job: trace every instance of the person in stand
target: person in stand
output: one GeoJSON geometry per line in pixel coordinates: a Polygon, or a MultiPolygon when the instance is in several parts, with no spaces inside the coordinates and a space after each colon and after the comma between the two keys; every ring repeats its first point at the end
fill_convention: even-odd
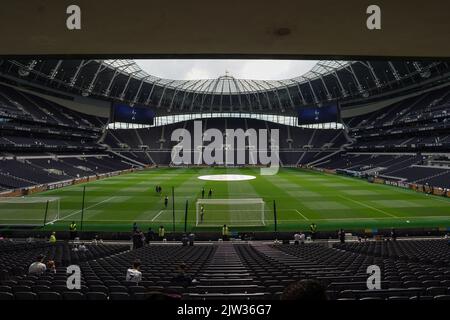
{"type": "Polygon", "coordinates": [[[50,235],[49,242],[52,244],[56,244],[56,233],[54,232],[52,232],[51,237],[50,235]]]}
{"type": "Polygon", "coordinates": [[[46,272],[52,274],[56,274],[56,266],[54,261],[53,260],[49,260],[46,265],[46,272]]]}
{"type": "Polygon", "coordinates": [[[305,239],[306,237],[304,233],[300,233],[300,244],[304,244],[305,243],[305,239]]]}
{"type": "Polygon", "coordinates": [[[42,254],[37,257],[37,259],[29,266],[28,273],[31,275],[41,275],[45,272],[46,272],[47,267],[46,266],[43,262],[45,257],[42,254]]]}
{"type": "Polygon", "coordinates": [[[314,240],[315,240],[316,236],[317,226],[315,223],[313,223],[310,225],[311,239],[314,240]]]}
{"type": "Polygon", "coordinates": [[[176,286],[188,287],[189,286],[193,283],[194,283],[198,282],[196,280],[191,278],[191,276],[187,274],[187,268],[186,264],[182,263],[178,266],[178,271],[177,275],[172,278],[171,282],[176,286]]]}
{"type": "Polygon", "coordinates": [[[300,243],[300,235],[299,233],[295,233],[294,236],[294,243],[295,245],[299,245],[300,243]]]}
{"type": "Polygon", "coordinates": [[[73,241],[74,241],[77,236],[77,226],[75,222],[76,221],[72,221],[70,225],[69,224],[70,240],[73,241]]]}
{"type": "Polygon", "coordinates": [[[203,186],[202,188],[202,192],[201,190],[202,198],[203,199],[205,195],[205,190],[203,186]]]}
{"type": "Polygon", "coordinates": [[[340,243],[345,243],[345,231],[342,229],[340,229],[338,233],[338,238],[339,236],[340,243]]]}
{"type": "Polygon", "coordinates": [[[188,237],[189,241],[189,246],[193,246],[194,245],[195,235],[195,234],[191,232],[188,237]]]}
{"type": "Polygon", "coordinates": [[[164,201],[164,204],[166,210],[168,206],[168,197],[166,194],[164,201]]]}
{"type": "Polygon", "coordinates": [[[397,237],[396,230],[393,228],[392,228],[390,233],[392,241],[396,241],[397,237]]]}
{"type": "Polygon", "coordinates": [[[132,239],[133,237],[133,249],[138,249],[142,247],[143,245],[143,240],[142,235],[144,234],[138,230],[136,230],[133,234],[132,239]]]}
{"type": "Polygon", "coordinates": [[[88,250],[84,243],[85,242],[81,243],[78,247],[78,250],[81,252],[87,252],[88,250]]]}
{"type": "Polygon", "coordinates": [[[135,282],[137,285],[141,280],[142,282],[142,272],[140,271],[141,265],[141,264],[140,260],[135,260],[131,268],[127,269],[126,277],[126,281],[131,282],[135,282]]]}
{"type": "Polygon", "coordinates": [[[147,232],[146,243],[149,244],[150,244],[150,241],[154,241],[155,235],[155,234],[151,227],[149,227],[147,232]]]}
{"type": "Polygon", "coordinates": [[[182,240],[182,246],[188,246],[189,239],[188,238],[186,234],[184,233],[182,236],[181,242],[182,240]]]}
{"type": "Polygon", "coordinates": [[[222,237],[223,241],[228,241],[229,239],[229,229],[227,225],[225,223],[222,228],[222,237]]]}
{"type": "Polygon", "coordinates": [[[164,226],[161,225],[159,228],[158,233],[159,241],[162,241],[163,240],[165,235],[165,231],[164,226]]]}

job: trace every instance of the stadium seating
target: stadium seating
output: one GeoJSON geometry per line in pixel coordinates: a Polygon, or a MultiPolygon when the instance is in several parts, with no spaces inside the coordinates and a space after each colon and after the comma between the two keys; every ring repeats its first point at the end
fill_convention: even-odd
{"type": "Polygon", "coordinates": [[[279,299],[285,287],[294,281],[302,279],[316,279],[326,286],[329,299],[348,300],[386,299],[391,300],[420,299],[447,300],[450,294],[450,272],[448,268],[450,249],[446,240],[401,240],[388,242],[375,241],[335,244],[330,248],[325,242],[299,245],[273,245],[259,242],[249,243],[200,243],[192,247],[186,247],[176,244],[155,244],[131,251],[129,245],[106,244],[87,245],[88,252],[73,252],[67,243],[49,244],[45,242],[26,243],[0,242],[0,300],[112,300],[147,299],[152,292],[162,292],[178,296],[183,299],[246,299],[250,300],[279,299]],[[27,267],[38,254],[45,254],[49,260],[55,260],[57,267],[56,273],[46,273],[40,276],[27,275],[27,267]],[[64,266],[74,263],[79,264],[82,271],[81,289],[68,291],[64,266]],[[382,286],[380,290],[367,290],[367,266],[377,264],[382,270],[382,286]],[[143,280],[139,283],[125,281],[126,270],[136,258],[142,261],[143,280]],[[197,281],[189,285],[183,285],[172,281],[181,262],[187,265],[189,275],[197,281]]]}

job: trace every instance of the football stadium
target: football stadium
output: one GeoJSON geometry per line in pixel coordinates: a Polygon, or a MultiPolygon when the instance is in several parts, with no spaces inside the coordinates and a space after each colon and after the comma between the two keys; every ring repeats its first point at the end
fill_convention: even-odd
{"type": "MultiPolygon", "coordinates": [[[[236,56],[219,46],[212,50],[214,63],[200,56],[172,55],[164,51],[129,53],[116,42],[111,54],[78,52],[67,42],[67,52],[35,51],[0,56],[0,301],[93,301],[193,301],[234,300],[269,306],[261,301],[290,300],[329,300],[438,301],[450,299],[450,64],[447,58],[407,57],[374,53],[302,54],[291,59],[276,55],[264,62],[261,56],[236,56]],[[238,73],[253,68],[256,76],[238,73]]],[[[57,40],[38,35],[29,42],[38,41],[52,49],[57,40]]],[[[298,29],[277,28],[276,37],[287,37],[298,29]]],[[[190,43],[193,47],[209,41],[200,37],[190,43]]],[[[251,314],[267,315],[270,310],[252,309],[251,314]]],[[[79,22],[76,17],[66,23],[76,30],[79,22]]],[[[77,16],[76,5],[66,12],[77,16]]],[[[280,40],[277,49],[288,44],[280,40]]]]}

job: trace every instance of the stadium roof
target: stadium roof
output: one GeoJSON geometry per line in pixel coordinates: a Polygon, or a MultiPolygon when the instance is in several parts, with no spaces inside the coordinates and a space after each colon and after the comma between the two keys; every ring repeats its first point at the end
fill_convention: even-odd
{"type": "Polygon", "coordinates": [[[154,83],[158,85],[177,90],[202,93],[219,94],[231,94],[248,93],[272,90],[309,81],[319,78],[324,75],[332,73],[340,69],[348,66],[353,61],[332,61],[328,60],[320,61],[308,72],[291,79],[279,80],[238,79],[227,74],[214,79],[180,80],[166,79],[154,76],[148,73],[144,70],[133,60],[116,59],[117,60],[103,60],[104,64],[117,69],[138,79],[154,83]]]}
{"type": "Polygon", "coordinates": [[[53,89],[60,93],[90,96],[109,101],[120,101],[133,105],[142,105],[151,107],[160,115],[212,112],[238,112],[293,115],[298,107],[314,105],[322,105],[338,99],[344,105],[373,101],[421,86],[427,86],[444,81],[450,81],[450,65],[447,61],[423,60],[400,60],[320,61],[309,71],[294,78],[282,80],[261,80],[239,79],[226,74],[215,79],[177,80],[157,77],[145,71],[133,60],[125,60],[35,59],[24,59],[20,60],[0,60],[0,77],[28,85],[39,85],[41,90],[53,89]]]}

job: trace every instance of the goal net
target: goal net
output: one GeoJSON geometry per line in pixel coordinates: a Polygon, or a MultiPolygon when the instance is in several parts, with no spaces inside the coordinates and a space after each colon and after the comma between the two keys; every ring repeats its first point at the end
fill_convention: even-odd
{"type": "Polygon", "coordinates": [[[60,205],[60,200],[56,197],[0,197],[0,225],[7,225],[42,226],[46,224],[53,223],[59,219],[60,205]]]}
{"type": "Polygon", "coordinates": [[[196,205],[196,226],[221,226],[225,224],[229,226],[261,226],[265,225],[265,202],[260,198],[252,198],[250,199],[198,199],[196,205]]]}

